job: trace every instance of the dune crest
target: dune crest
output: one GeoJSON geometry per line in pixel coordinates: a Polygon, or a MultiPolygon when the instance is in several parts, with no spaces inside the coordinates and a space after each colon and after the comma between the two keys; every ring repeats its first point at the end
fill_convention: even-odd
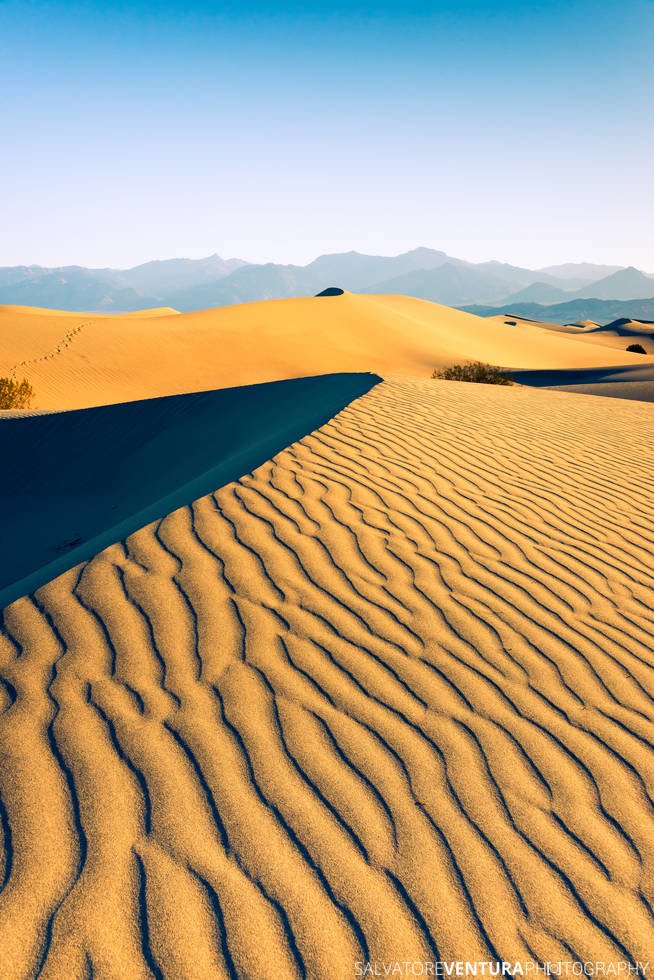
{"type": "MultiPolygon", "coordinates": [[[[0,310],[0,375],[6,374],[18,364],[35,390],[35,408],[46,410],[70,409],[336,372],[373,371],[381,375],[404,374],[428,378],[434,369],[463,360],[480,360],[508,368],[556,370],[644,365],[638,355],[600,346],[523,321],[512,325],[502,320],[480,318],[464,312],[410,297],[354,295],[346,292],[335,297],[314,297],[251,303],[194,313],[150,316],[51,316],[0,310]]],[[[645,359],[654,374],[654,356],[645,359]]]]}
{"type": "Polygon", "coordinates": [[[652,702],[653,514],[649,405],[520,389],[400,379],[379,385],[329,422],[250,474],[142,529],[4,610],[0,635],[0,808],[4,862],[0,867],[0,928],[3,968],[9,976],[321,977],[351,978],[355,962],[411,960],[649,960],[653,946],[652,702]]]}

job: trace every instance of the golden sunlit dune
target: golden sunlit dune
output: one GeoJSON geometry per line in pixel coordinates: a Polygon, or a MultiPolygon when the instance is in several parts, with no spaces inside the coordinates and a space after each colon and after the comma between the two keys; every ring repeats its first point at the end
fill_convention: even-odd
{"type": "Polygon", "coordinates": [[[654,529],[652,418],[654,359],[592,341],[593,328],[555,328],[510,318],[484,319],[416,299],[344,294],[177,314],[165,310],[118,316],[0,308],[0,374],[27,378],[36,391],[36,413],[0,413],[0,606],[0,877],[0,980],[114,978],[339,980],[359,975],[399,975],[393,964],[598,962],[614,969],[649,960],[654,946],[654,659],[654,529]],[[512,370],[520,384],[508,387],[430,380],[432,369],[475,358],[512,370]],[[527,386],[567,386],[620,398],[587,397],[527,386]]]}
{"type": "Polygon", "coordinates": [[[599,961],[610,964],[649,960],[653,948],[652,613],[654,606],[651,407],[645,404],[532,390],[409,379],[381,383],[322,426],[240,479],[144,528],[5,609],[0,636],[0,804],[4,862],[0,867],[1,975],[9,978],[156,977],[350,978],[368,961],[599,961]]]}
{"type": "Polygon", "coordinates": [[[434,368],[464,359],[478,359],[510,368],[564,369],[643,365],[636,354],[601,349],[525,322],[512,326],[409,297],[345,295],[270,301],[184,314],[148,316],[115,316],[22,314],[14,308],[0,312],[0,376],[14,372],[29,380],[35,391],[35,407],[42,409],[75,408],[334,372],[361,371],[429,376],[434,368]]]}

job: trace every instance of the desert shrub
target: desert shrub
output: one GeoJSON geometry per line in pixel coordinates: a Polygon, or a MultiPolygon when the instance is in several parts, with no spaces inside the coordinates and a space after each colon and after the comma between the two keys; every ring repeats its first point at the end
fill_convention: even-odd
{"type": "Polygon", "coordinates": [[[503,373],[498,367],[478,361],[457,364],[441,369],[435,369],[431,378],[477,383],[503,385],[510,385],[514,383],[510,375],[503,373]]]}
{"type": "Polygon", "coordinates": [[[634,343],[629,345],[626,349],[628,352],[632,352],[642,354],[646,354],[646,351],[642,345],[638,343],[634,343]]]}
{"type": "Polygon", "coordinates": [[[0,377],[0,409],[26,409],[30,407],[34,394],[31,384],[25,379],[19,380],[14,377],[6,377],[0,377]]]}

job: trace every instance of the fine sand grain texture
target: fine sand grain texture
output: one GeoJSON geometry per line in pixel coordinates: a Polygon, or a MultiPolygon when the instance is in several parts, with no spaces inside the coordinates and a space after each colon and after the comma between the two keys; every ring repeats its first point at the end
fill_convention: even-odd
{"type": "Polygon", "coordinates": [[[400,296],[363,296],[346,293],[336,296],[267,301],[185,314],[134,316],[49,315],[47,310],[22,312],[18,307],[0,309],[0,376],[14,373],[29,380],[35,391],[34,409],[45,410],[70,409],[330,373],[369,371],[430,377],[433,369],[471,358],[510,368],[557,370],[622,366],[654,367],[654,359],[594,344],[523,321],[513,325],[500,319],[486,319],[422,300],[400,296]]]}
{"type": "Polygon", "coordinates": [[[414,380],[386,381],[248,475],[144,528],[5,609],[0,636],[0,974],[3,978],[347,978],[364,961],[649,961],[654,950],[653,706],[654,510],[651,405],[545,391],[414,380]]]}

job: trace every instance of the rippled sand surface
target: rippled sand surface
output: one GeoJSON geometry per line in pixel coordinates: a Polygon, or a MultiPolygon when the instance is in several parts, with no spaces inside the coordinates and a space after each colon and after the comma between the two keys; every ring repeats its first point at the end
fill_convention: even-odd
{"type": "Polygon", "coordinates": [[[379,385],[255,471],[142,529],[3,610],[0,640],[0,975],[4,978],[352,977],[356,962],[410,960],[649,960],[654,949],[653,898],[652,747],[654,594],[651,405],[543,391],[400,379],[379,385]]]}

